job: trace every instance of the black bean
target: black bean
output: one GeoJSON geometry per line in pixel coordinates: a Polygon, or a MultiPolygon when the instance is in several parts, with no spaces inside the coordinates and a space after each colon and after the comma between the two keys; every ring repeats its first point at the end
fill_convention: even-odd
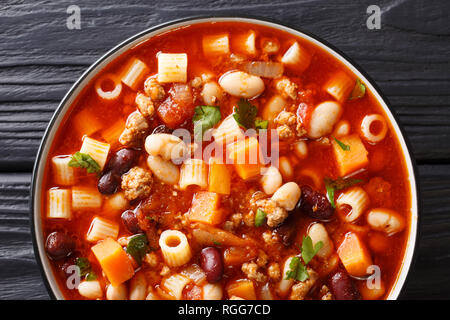
{"type": "Polygon", "coordinates": [[[218,249],[214,247],[206,247],[201,252],[201,262],[200,260],[201,267],[206,274],[207,282],[214,283],[220,281],[222,277],[223,273],[223,264],[221,255],[218,249]]]}
{"type": "Polygon", "coordinates": [[[105,194],[112,194],[116,192],[119,185],[121,181],[120,176],[115,173],[111,171],[107,171],[109,172],[104,173],[99,180],[97,186],[100,193],[105,194]]]}
{"type": "Polygon", "coordinates": [[[71,237],[63,232],[56,231],[49,234],[46,240],[45,247],[47,253],[50,258],[54,260],[59,260],[68,256],[71,254],[75,247],[75,243],[71,237]]]}
{"type": "Polygon", "coordinates": [[[300,216],[298,208],[296,207],[293,211],[289,212],[289,214],[288,218],[283,221],[281,225],[274,229],[274,231],[281,239],[283,244],[287,247],[291,246],[296,235],[298,231],[297,226],[298,219],[300,216]]]}
{"type": "Polygon", "coordinates": [[[134,149],[128,148],[124,148],[117,151],[111,158],[108,162],[106,167],[106,171],[110,171],[116,174],[120,175],[128,171],[133,167],[137,160],[139,155],[139,151],[134,149]]]}
{"type": "Polygon", "coordinates": [[[301,187],[302,193],[299,206],[301,211],[305,213],[314,219],[325,220],[329,220],[334,213],[334,211],[328,199],[324,195],[319,192],[313,190],[308,186],[306,185],[301,187]]]}
{"type": "Polygon", "coordinates": [[[331,277],[329,282],[330,288],[336,299],[337,300],[360,300],[360,294],[354,285],[353,281],[347,273],[342,271],[338,271],[331,277]]]}
{"type": "Polygon", "coordinates": [[[123,212],[121,216],[122,222],[124,226],[130,233],[134,234],[142,232],[141,228],[140,228],[138,219],[134,211],[130,210],[127,210],[123,212]]]}

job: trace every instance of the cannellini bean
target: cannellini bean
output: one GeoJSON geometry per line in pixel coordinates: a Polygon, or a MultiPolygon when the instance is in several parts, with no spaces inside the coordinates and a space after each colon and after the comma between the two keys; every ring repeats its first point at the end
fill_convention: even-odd
{"type": "Polygon", "coordinates": [[[350,131],[350,125],[348,121],[346,120],[340,120],[336,125],[333,134],[336,137],[341,137],[349,135],[350,131]]]}
{"type": "Polygon", "coordinates": [[[312,242],[314,246],[320,241],[324,244],[323,245],[321,249],[317,252],[317,255],[321,258],[326,258],[332,254],[334,246],[333,243],[330,239],[327,231],[323,224],[319,223],[315,223],[310,226],[308,230],[308,234],[312,240],[312,242]]]}
{"type": "Polygon", "coordinates": [[[277,189],[282,185],[282,177],[279,171],[276,167],[270,166],[265,172],[260,181],[264,191],[266,194],[270,195],[274,194],[277,189]]]}
{"type": "Polygon", "coordinates": [[[278,294],[282,296],[286,296],[289,291],[295,280],[291,279],[285,279],[288,271],[290,271],[290,263],[292,259],[295,256],[292,256],[287,259],[286,260],[284,264],[282,276],[280,281],[278,284],[278,294]]]}
{"type": "Polygon", "coordinates": [[[149,155],[147,159],[147,164],[150,169],[156,177],[165,183],[172,185],[178,184],[179,179],[179,168],[171,162],[164,160],[159,156],[153,156],[149,155]]]}
{"type": "Polygon", "coordinates": [[[201,94],[203,98],[204,103],[207,105],[217,105],[217,104],[223,97],[223,91],[219,85],[215,82],[211,81],[204,84],[201,94]]]}
{"type": "Polygon", "coordinates": [[[212,284],[208,283],[203,286],[203,300],[221,300],[222,298],[223,293],[222,292],[222,286],[218,283],[212,284]]]}
{"type": "Polygon", "coordinates": [[[152,135],[147,136],[145,143],[145,148],[148,154],[152,156],[160,156],[162,159],[175,161],[184,158],[188,153],[188,148],[186,144],[179,138],[171,134],[162,133],[150,134],[152,135]]]}
{"type": "Polygon", "coordinates": [[[376,208],[369,211],[367,215],[367,221],[371,228],[378,231],[382,231],[388,234],[391,234],[399,232],[403,230],[405,226],[405,221],[403,217],[396,212],[392,210],[383,208],[376,208]]]}
{"type": "Polygon", "coordinates": [[[288,211],[290,211],[294,209],[299,199],[301,194],[301,190],[299,186],[294,182],[288,182],[281,186],[273,195],[271,199],[275,201],[282,207],[288,211]]]}
{"type": "Polygon", "coordinates": [[[307,143],[304,141],[297,141],[293,146],[296,156],[300,159],[304,159],[306,158],[308,154],[308,150],[307,143]]]}
{"type": "Polygon", "coordinates": [[[342,112],[341,105],[335,102],[331,101],[327,101],[320,104],[316,107],[312,113],[310,121],[310,126],[308,134],[313,139],[319,138],[328,134],[332,132],[333,127],[338,120],[342,112]]]}
{"type": "Polygon", "coordinates": [[[264,90],[264,82],[260,77],[256,76],[240,71],[230,71],[221,76],[219,83],[223,90],[229,94],[235,96],[245,98],[253,98],[259,96],[264,90]]]}
{"type": "Polygon", "coordinates": [[[107,300],[126,300],[128,292],[127,291],[127,287],[123,283],[117,286],[108,285],[106,293],[106,296],[107,300]]]}
{"type": "Polygon", "coordinates": [[[130,283],[130,300],[145,300],[147,293],[147,282],[145,276],[142,272],[137,272],[131,280],[130,283]]]}
{"type": "Polygon", "coordinates": [[[276,95],[272,97],[271,97],[264,107],[262,113],[263,118],[270,121],[273,121],[278,115],[287,105],[287,101],[280,95],[276,95]]]}
{"type": "Polygon", "coordinates": [[[287,180],[291,179],[294,173],[293,168],[289,159],[288,158],[283,156],[279,158],[279,169],[282,176],[285,180],[287,180]]]}
{"type": "Polygon", "coordinates": [[[89,299],[98,299],[102,298],[103,294],[99,281],[95,280],[93,281],[84,281],[79,284],[78,289],[80,295],[89,299]]]}

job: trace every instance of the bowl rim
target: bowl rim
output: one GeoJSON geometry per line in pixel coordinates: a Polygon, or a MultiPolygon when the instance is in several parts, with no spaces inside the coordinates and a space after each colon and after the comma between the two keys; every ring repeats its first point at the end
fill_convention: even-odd
{"type": "Polygon", "coordinates": [[[46,270],[43,259],[47,259],[42,241],[38,243],[37,232],[43,232],[36,229],[36,218],[41,219],[41,203],[42,191],[37,182],[39,174],[43,175],[43,170],[40,166],[41,162],[48,154],[44,154],[44,150],[51,135],[54,126],[68,111],[70,107],[69,101],[80,86],[84,87],[88,82],[84,83],[89,76],[93,77],[97,73],[91,74],[95,69],[110,58],[115,59],[119,51],[139,40],[139,42],[149,39],[148,35],[160,31],[165,32],[188,25],[206,22],[216,22],[235,21],[258,24],[281,30],[298,36],[321,47],[355,72],[363,76],[366,84],[371,85],[373,94],[387,115],[392,117],[390,121],[396,132],[404,158],[407,169],[411,195],[410,226],[405,250],[399,272],[387,299],[397,299],[401,294],[410,275],[417,258],[418,245],[421,234],[421,194],[416,161],[411,152],[412,148],[403,126],[398,120],[398,116],[391,106],[389,101],[372,78],[354,61],[338,48],[312,33],[303,29],[275,19],[253,15],[211,14],[213,15],[195,15],[172,20],[158,24],[132,35],[109,50],[88,67],[70,88],[64,96],[53,114],[47,126],[39,146],[33,168],[30,192],[30,227],[34,254],[42,278],[48,293],[52,299],[64,299],[54,274],[53,270],[46,270]],[[36,200],[39,200],[39,207],[36,206],[36,200]],[[170,28],[165,31],[160,30],[170,28]]]}

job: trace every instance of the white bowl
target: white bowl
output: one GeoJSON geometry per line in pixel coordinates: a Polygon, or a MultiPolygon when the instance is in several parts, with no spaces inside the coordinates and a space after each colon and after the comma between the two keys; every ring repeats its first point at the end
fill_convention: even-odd
{"type": "Polygon", "coordinates": [[[269,27],[287,32],[311,42],[331,54],[351,70],[368,87],[380,104],[391,123],[399,140],[406,163],[411,194],[411,217],[409,226],[407,246],[397,278],[389,294],[387,299],[397,299],[405,282],[409,270],[413,261],[418,230],[418,191],[415,173],[415,168],[407,144],[400,128],[392,112],[373,81],[354,63],[331,45],[311,34],[291,28],[277,22],[271,22],[266,19],[247,17],[216,17],[209,17],[187,18],[166,23],[145,30],[119,44],[100,58],[84,72],[61,101],[50,122],[45,133],[39,149],[34,167],[31,191],[31,229],[35,254],[37,261],[40,266],[45,283],[52,298],[60,299],[64,298],[53,273],[50,263],[45,252],[41,218],[42,184],[46,159],[58,128],[67,111],[76,98],[95,75],[113,60],[134,46],[156,35],[184,26],[206,22],[246,22],[269,27]]]}

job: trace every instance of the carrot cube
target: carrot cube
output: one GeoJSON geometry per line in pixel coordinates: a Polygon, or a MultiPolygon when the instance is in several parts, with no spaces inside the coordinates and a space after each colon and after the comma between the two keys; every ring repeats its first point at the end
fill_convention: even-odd
{"type": "Polygon", "coordinates": [[[355,233],[350,232],[345,235],[344,240],[338,248],[337,252],[345,268],[350,275],[355,276],[363,276],[367,275],[367,268],[372,264],[372,260],[369,252],[361,240],[355,233]]]}
{"type": "Polygon", "coordinates": [[[120,245],[120,244],[111,238],[108,238],[101,242],[100,242],[91,248],[91,249],[99,262],[102,268],[108,279],[114,287],[124,282],[133,277],[134,273],[134,269],[131,261],[127,254],[120,245]]]}
{"type": "Polygon", "coordinates": [[[215,225],[219,224],[223,222],[224,212],[223,210],[219,209],[220,199],[219,195],[217,193],[211,192],[202,191],[195,194],[192,201],[192,205],[188,216],[190,221],[200,222],[205,223],[211,225],[215,225]]]}
{"type": "Polygon", "coordinates": [[[237,173],[243,180],[248,180],[257,176],[261,175],[261,170],[263,166],[262,161],[262,154],[260,149],[258,140],[254,137],[250,137],[250,138],[236,142],[227,146],[227,153],[230,158],[233,162],[237,173]]]}
{"type": "Polygon", "coordinates": [[[229,297],[236,296],[242,298],[246,300],[256,300],[256,295],[254,285],[252,281],[250,280],[238,280],[228,286],[227,291],[229,297]]]}
{"type": "Polygon", "coordinates": [[[209,184],[208,191],[217,193],[222,194],[230,194],[231,176],[227,165],[222,163],[219,158],[210,158],[209,163],[209,184]]]}
{"type": "Polygon", "coordinates": [[[368,153],[361,140],[357,134],[352,135],[340,138],[340,141],[351,148],[348,150],[344,150],[337,142],[333,140],[333,148],[339,172],[341,176],[344,176],[368,165],[368,153]]]}

